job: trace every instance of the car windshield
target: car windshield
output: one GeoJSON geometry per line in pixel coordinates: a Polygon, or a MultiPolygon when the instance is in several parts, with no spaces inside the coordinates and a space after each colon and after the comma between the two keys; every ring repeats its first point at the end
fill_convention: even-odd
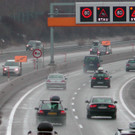
{"type": "Polygon", "coordinates": [[[98,58],[96,57],[88,57],[90,56],[86,57],[85,58],[84,62],[88,63],[91,62],[98,61],[98,58]]]}
{"type": "Polygon", "coordinates": [[[61,110],[62,109],[62,105],[58,103],[46,103],[42,104],[42,105],[41,109],[44,110],[49,110],[54,109],[61,110]]]}
{"type": "Polygon", "coordinates": [[[108,75],[104,73],[98,73],[94,74],[94,77],[108,77],[108,75]]]}
{"type": "Polygon", "coordinates": [[[112,103],[112,99],[110,98],[93,98],[92,103],[112,103]]]}
{"type": "Polygon", "coordinates": [[[62,80],[64,78],[63,75],[49,75],[49,77],[47,78],[54,80],[52,79],[62,80]]]}
{"type": "Polygon", "coordinates": [[[6,61],[5,66],[19,66],[19,63],[15,62],[7,62],[6,61]]]}

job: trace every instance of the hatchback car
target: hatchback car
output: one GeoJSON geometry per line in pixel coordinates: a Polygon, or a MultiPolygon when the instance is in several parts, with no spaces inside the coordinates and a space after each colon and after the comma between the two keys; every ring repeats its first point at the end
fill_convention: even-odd
{"type": "Polygon", "coordinates": [[[47,89],[54,88],[61,88],[66,89],[67,79],[64,75],[65,74],[57,73],[53,73],[49,74],[49,75],[46,81],[46,85],[47,89]]]}
{"type": "Polygon", "coordinates": [[[83,70],[84,72],[91,71],[96,71],[98,68],[99,66],[100,68],[101,64],[102,61],[99,56],[95,55],[88,55],[90,56],[85,56],[83,62],[83,70]]]}
{"type": "Polygon", "coordinates": [[[87,99],[86,102],[87,104],[88,102],[87,107],[87,118],[91,118],[93,116],[110,116],[113,118],[111,119],[116,119],[116,115],[117,109],[115,103],[116,105],[117,101],[114,101],[113,98],[109,97],[101,96],[94,96],[88,101],[87,99]]]}
{"type": "Polygon", "coordinates": [[[13,74],[14,75],[21,75],[22,73],[22,63],[20,62],[15,62],[15,60],[7,60],[3,66],[2,64],[3,70],[3,74],[4,76],[9,74],[9,75],[13,74]]]}
{"type": "Polygon", "coordinates": [[[95,72],[94,74],[91,78],[91,82],[89,83],[91,83],[91,87],[98,86],[107,86],[109,89],[111,85],[110,86],[111,79],[109,79],[113,76],[108,76],[110,75],[106,72],[97,72],[99,71],[95,72]]]}
{"type": "Polygon", "coordinates": [[[129,59],[126,64],[126,70],[127,72],[131,70],[135,70],[135,59],[129,59]]]}
{"type": "Polygon", "coordinates": [[[58,96],[54,96],[49,99],[51,100],[41,100],[41,102],[38,108],[34,108],[38,111],[36,113],[37,118],[37,122],[39,123],[43,121],[47,121],[46,120],[52,123],[57,124],[65,124],[66,122],[66,112],[67,108],[63,108],[62,101],[58,96]]]}
{"type": "Polygon", "coordinates": [[[37,40],[31,40],[27,43],[26,48],[26,52],[27,50],[32,51],[36,49],[39,49],[43,51],[44,48],[42,42],[37,40]]]}
{"type": "Polygon", "coordinates": [[[116,131],[115,135],[135,135],[135,130],[125,129],[118,129],[118,131],[116,131]]]}

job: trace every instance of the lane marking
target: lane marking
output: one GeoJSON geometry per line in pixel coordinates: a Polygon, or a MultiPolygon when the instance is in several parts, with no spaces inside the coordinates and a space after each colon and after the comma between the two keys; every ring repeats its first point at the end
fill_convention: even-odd
{"type": "Polygon", "coordinates": [[[79,90],[80,90],[80,88],[76,89],[79,90]]]}
{"type": "Polygon", "coordinates": [[[72,97],[72,100],[75,100],[75,97],[72,97]]]}
{"type": "Polygon", "coordinates": [[[79,119],[78,116],[75,116],[75,119],[79,119]]]}
{"type": "Polygon", "coordinates": [[[11,135],[12,131],[12,126],[15,113],[18,107],[25,98],[32,92],[39,87],[45,84],[44,83],[44,82],[40,84],[35,87],[27,92],[27,93],[24,94],[24,96],[22,96],[19,100],[14,106],[10,114],[7,127],[6,135],[11,135]]]}
{"type": "Polygon", "coordinates": [[[71,105],[74,105],[74,103],[71,103],[71,105]]]}
{"type": "Polygon", "coordinates": [[[84,86],[86,86],[85,82],[83,85],[84,86]]]}
{"type": "Polygon", "coordinates": [[[73,93],[76,95],[77,93],[78,92],[73,93]]]}
{"type": "Polygon", "coordinates": [[[73,107],[72,111],[75,112],[75,109],[73,107]]]}
{"type": "Polygon", "coordinates": [[[129,109],[125,103],[122,97],[124,88],[129,82],[135,79],[135,77],[132,78],[126,82],[125,83],[121,88],[120,91],[119,95],[120,99],[121,102],[123,106],[132,117],[135,118],[135,116],[129,109]]]}
{"type": "Polygon", "coordinates": [[[80,128],[84,128],[83,127],[80,123],[79,126],[80,128]]]}

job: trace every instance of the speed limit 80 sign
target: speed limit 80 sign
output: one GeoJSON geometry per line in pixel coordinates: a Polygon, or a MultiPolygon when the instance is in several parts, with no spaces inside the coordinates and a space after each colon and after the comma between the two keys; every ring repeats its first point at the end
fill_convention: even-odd
{"type": "Polygon", "coordinates": [[[33,52],[33,56],[36,58],[40,58],[42,55],[42,51],[39,49],[35,49],[33,52]]]}

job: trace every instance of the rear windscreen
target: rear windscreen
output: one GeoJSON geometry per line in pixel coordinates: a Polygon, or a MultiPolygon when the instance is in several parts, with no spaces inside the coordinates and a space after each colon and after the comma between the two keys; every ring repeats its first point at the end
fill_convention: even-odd
{"type": "Polygon", "coordinates": [[[98,58],[96,57],[85,57],[84,61],[85,63],[94,62],[98,62],[98,58]]]}

